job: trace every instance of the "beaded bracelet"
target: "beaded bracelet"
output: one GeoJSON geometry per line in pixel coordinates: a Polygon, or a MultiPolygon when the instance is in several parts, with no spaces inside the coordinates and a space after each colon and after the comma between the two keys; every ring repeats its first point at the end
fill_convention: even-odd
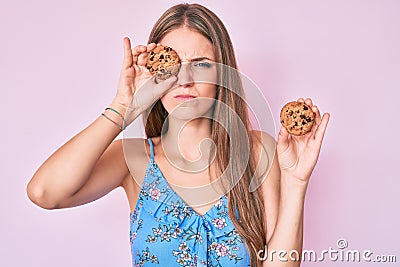
{"type": "Polygon", "coordinates": [[[110,121],[116,125],[120,130],[123,130],[126,129],[122,127],[122,126],[111,119],[103,113],[101,115],[103,116],[110,121]]]}
{"type": "Polygon", "coordinates": [[[126,120],[125,122],[124,116],[123,116],[116,110],[110,107],[109,107],[105,109],[105,111],[109,109],[110,110],[111,110],[116,113],[120,116],[123,122],[123,129],[125,129],[127,125],[126,120]]]}

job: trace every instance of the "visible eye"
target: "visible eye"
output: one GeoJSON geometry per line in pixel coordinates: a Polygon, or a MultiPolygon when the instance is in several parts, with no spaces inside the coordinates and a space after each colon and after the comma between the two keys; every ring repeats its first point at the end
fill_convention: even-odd
{"type": "Polygon", "coordinates": [[[211,66],[211,64],[207,62],[203,61],[197,61],[192,64],[196,67],[203,68],[210,68],[211,66]]]}

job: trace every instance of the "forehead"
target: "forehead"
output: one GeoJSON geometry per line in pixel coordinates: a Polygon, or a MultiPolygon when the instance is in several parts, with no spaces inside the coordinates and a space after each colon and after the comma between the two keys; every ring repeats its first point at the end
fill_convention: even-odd
{"type": "Polygon", "coordinates": [[[215,60],[213,46],[211,42],[205,37],[201,34],[193,30],[186,28],[178,28],[168,33],[161,39],[160,44],[166,46],[173,48],[178,54],[182,61],[189,61],[194,58],[202,57],[206,57],[212,60],[215,60]]]}

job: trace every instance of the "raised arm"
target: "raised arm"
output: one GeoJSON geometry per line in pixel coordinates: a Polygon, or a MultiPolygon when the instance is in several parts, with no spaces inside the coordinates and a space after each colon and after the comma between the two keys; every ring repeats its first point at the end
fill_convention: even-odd
{"type": "Polygon", "coordinates": [[[148,52],[155,48],[155,44],[150,44],[146,46],[140,45],[132,49],[128,38],[124,38],[124,60],[116,96],[109,106],[116,111],[108,109],[104,112],[105,116],[100,115],[91,124],[68,141],[52,154],[37,170],[27,185],[27,193],[30,200],[39,206],[46,209],[66,208],[84,204],[98,199],[120,185],[129,173],[124,157],[122,145],[122,140],[113,141],[121,130],[113,121],[122,126],[123,121],[118,112],[123,116],[128,126],[134,120],[172,86],[175,80],[174,78],[156,84],[150,73],[145,67],[148,52]]]}
{"type": "Polygon", "coordinates": [[[270,171],[266,180],[263,185],[263,191],[265,192],[266,206],[271,205],[267,200],[272,200],[272,205],[278,207],[278,212],[267,212],[267,223],[269,219],[268,215],[273,215],[273,224],[268,224],[269,230],[269,234],[267,231],[267,247],[259,253],[260,259],[263,258],[263,267],[300,267],[301,261],[303,238],[303,224],[304,202],[309,179],[317,161],[322,143],[323,137],[329,120],[330,114],[326,112],[321,119],[320,113],[317,107],[313,105],[311,99],[304,100],[300,97],[299,102],[305,102],[312,107],[313,111],[316,112],[316,120],[311,131],[307,134],[302,136],[293,136],[288,133],[284,127],[281,127],[276,148],[276,155],[270,171]],[[280,194],[276,193],[276,188],[280,188],[280,194]],[[275,199],[270,196],[279,196],[279,200],[275,199]],[[273,183],[280,180],[279,184],[273,183]],[[296,260],[297,255],[300,257],[296,260]]]}

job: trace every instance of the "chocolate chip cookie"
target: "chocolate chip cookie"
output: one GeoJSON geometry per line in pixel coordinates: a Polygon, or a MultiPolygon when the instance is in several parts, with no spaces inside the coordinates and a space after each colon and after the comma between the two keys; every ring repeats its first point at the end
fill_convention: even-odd
{"type": "Polygon", "coordinates": [[[177,75],[179,71],[180,67],[180,59],[177,53],[171,47],[158,45],[151,51],[150,51],[148,59],[145,67],[149,70],[151,74],[156,75],[156,78],[164,80],[177,75]]]}
{"type": "Polygon", "coordinates": [[[315,120],[315,114],[310,106],[301,102],[293,101],[284,105],[280,113],[280,122],[286,129],[290,134],[298,136],[303,135],[311,131],[313,125],[315,120]]]}

